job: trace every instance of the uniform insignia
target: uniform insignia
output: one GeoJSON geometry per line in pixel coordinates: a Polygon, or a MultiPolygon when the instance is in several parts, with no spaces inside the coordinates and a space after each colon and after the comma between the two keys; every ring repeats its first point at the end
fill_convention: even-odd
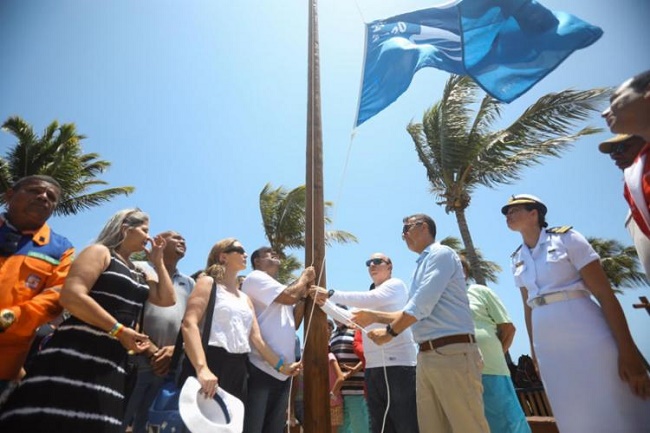
{"type": "Polygon", "coordinates": [[[518,253],[521,248],[522,248],[523,244],[521,244],[511,255],[511,256],[509,257],[514,258],[514,256],[518,253]]]}
{"type": "Polygon", "coordinates": [[[37,290],[40,285],[41,281],[41,277],[39,275],[33,274],[29,274],[31,275],[28,275],[25,281],[25,286],[33,290],[37,290]]]}
{"type": "Polygon", "coordinates": [[[550,228],[546,230],[547,233],[556,234],[562,234],[566,233],[573,228],[571,227],[573,226],[560,226],[556,227],[550,228]]]}

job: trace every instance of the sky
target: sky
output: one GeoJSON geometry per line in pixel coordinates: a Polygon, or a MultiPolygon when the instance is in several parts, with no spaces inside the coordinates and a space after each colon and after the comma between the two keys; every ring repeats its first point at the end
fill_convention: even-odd
{"type": "MultiPolygon", "coordinates": [[[[187,275],[203,267],[211,246],[220,239],[236,236],[250,252],[266,244],[259,209],[259,193],[267,182],[290,189],[305,183],[307,87],[307,33],[308,1],[298,1],[130,0],[91,2],[80,0],[4,0],[0,2],[0,121],[17,114],[31,124],[39,135],[50,122],[75,123],[84,140],[83,152],[95,152],[113,165],[101,178],[113,186],[134,185],[136,192],[75,216],[51,218],[51,226],[81,249],[90,244],[113,212],[136,205],[150,214],[152,233],[173,229],[186,236],[189,251],[178,267],[187,275]]],[[[422,119],[423,113],[440,98],[448,73],[433,69],[419,71],[408,91],[388,108],[359,127],[352,136],[361,79],[366,22],[438,4],[434,1],[320,0],[319,20],[325,199],[333,201],[331,229],[347,230],[357,236],[360,243],[330,246],[326,254],[327,287],[337,290],[367,290],[370,281],[364,262],[374,252],[383,252],[393,258],[394,276],[409,282],[417,256],[406,248],[400,236],[403,216],[419,212],[430,214],[437,222],[439,238],[459,235],[454,215],[437,205],[405,125],[422,119]]],[[[547,204],[549,225],[571,225],[584,235],[615,239],[627,245],[632,244],[623,224],[628,209],[622,197],[622,174],[607,157],[597,152],[597,144],[611,135],[597,114],[586,124],[606,130],[579,141],[560,158],[544,159],[542,164],[525,170],[520,181],[493,189],[478,188],[466,213],[473,239],[486,258],[502,265],[498,283],[490,285],[504,302],[518,331],[510,353],[515,358],[529,352],[520,294],[510,274],[510,255],[520,243],[519,234],[509,231],[499,210],[512,193],[535,193],[547,204]]],[[[650,68],[648,53],[650,3],[645,0],[546,0],[541,2],[549,9],[567,11],[605,30],[603,37],[592,46],[577,52],[526,94],[504,108],[500,127],[505,127],[542,95],[570,88],[614,87],[633,75],[650,68]]],[[[620,299],[635,339],[646,357],[650,357],[650,315],[632,307],[640,295],[650,294],[646,288],[629,289],[620,299]]],[[[0,131],[0,155],[16,143],[9,133],[0,131]]],[[[304,251],[291,251],[303,260],[304,251]]]]}

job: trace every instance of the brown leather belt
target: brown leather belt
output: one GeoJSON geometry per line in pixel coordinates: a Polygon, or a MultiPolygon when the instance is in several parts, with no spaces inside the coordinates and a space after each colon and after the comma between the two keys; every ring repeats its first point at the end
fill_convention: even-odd
{"type": "Polygon", "coordinates": [[[458,335],[453,335],[441,337],[436,339],[426,341],[419,344],[419,348],[421,352],[427,351],[434,350],[439,348],[450,344],[465,343],[474,343],[476,342],[475,338],[473,334],[456,334],[458,335]]]}

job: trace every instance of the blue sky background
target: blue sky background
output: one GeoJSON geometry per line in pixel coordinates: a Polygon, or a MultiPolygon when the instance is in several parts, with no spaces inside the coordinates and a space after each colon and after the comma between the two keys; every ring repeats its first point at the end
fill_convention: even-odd
{"type": "MultiPolygon", "coordinates": [[[[267,182],[292,188],[305,183],[305,147],[307,95],[307,0],[262,1],[158,0],[88,2],[80,0],[37,1],[3,0],[0,4],[0,120],[19,114],[40,133],[50,121],[73,122],[85,136],[84,152],[97,152],[113,166],[102,178],[112,186],[134,185],[135,194],[76,216],[51,220],[52,226],[81,249],[92,241],[108,218],[118,209],[137,206],[150,213],[152,232],[175,229],[187,238],[188,254],[179,267],[188,274],[204,266],[209,249],[220,238],[236,236],[250,252],[266,243],[259,213],[258,194],[267,182]]],[[[366,290],[370,281],[363,261],[373,252],[383,251],[394,259],[394,275],[408,281],[417,256],[405,247],[400,237],[401,217],[418,212],[428,213],[437,221],[439,237],[459,235],[454,215],[447,215],[430,193],[425,171],[404,128],[440,98],[448,74],[434,69],[419,71],[408,91],[390,107],[361,126],[351,141],[360,85],[364,45],[364,22],[434,5],[441,2],[368,0],[359,1],[323,0],[319,4],[325,180],[325,198],[335,202],[332,227],[353,232],[360,240],[359,244],[331,246],[327,251],[327,287],[339,290],[366,290]]],[[[631,245],[623,224],[627,210],[622,195],[622,174],[597,148],[597,143],[610,135],[607,131],[580,141],[561,158],[547,159],[542,165],[528,169],[516,185],[478,189],[466,214],[475,242],[487,258],[500,264],[504,270],[493,288],[501,296],[518,330],[512,350],[513,357],[529,352],[520,295],[510,275],[509,254],[521,243],[518,234],[509,231],[499,210],[511,193],[533,193],[548,203],[550,225],[572,225],[586,236],[610,237],[631,245]]],[[[603,28],[604,36],[592,46],[576,53],[525,95],[505,108],[501,126],[507,125],[543,94],[566,89],[614,86],[650,66],[648,52],[650,4],[645,0],[548,0],[541,2],[550,9],[567,11],[603,28]]],[[[650,358],[650,315],[630,306],[650,290],[641,287],[619,297],[637,342],[646,356],[650,358]]],[[[14,142],[12,135],[0,131],[0,152],[4,154],[14,142]]],[[[588,124],[606,127],[597,115],[588,124]]]]}

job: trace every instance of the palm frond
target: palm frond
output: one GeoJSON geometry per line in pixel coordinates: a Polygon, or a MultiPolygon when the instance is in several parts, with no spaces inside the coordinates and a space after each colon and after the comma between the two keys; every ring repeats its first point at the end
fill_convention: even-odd
{"type": "MultiPolygon", "coordinates": [[[[111,200],[118,195],[128,195],[134,191],[133,186],[127,186],[91,191],[94,187],[108,185],[105,181],[96,177],[110,167],[110,162],[101,159],[98,153],[83,153],[81,141],[87,137],[77,133],[74,123],[60,124],[54,120],[44,130],[41,137],[37,136],[30,125],[20,117],[14,116],[9,118],[3,123],[2,128],[16,137],[17,141],[14,147],[10,149],[0,164],[0,192],[4,192],[17,180],[27,175],[38,174],[48,175],[56,179],[62,187],[62,197],[55,213],[59,215],[70,215],[102,204],[111,200]]],[[[0,204],[4,198],[0,196],[0,204]]]]}

